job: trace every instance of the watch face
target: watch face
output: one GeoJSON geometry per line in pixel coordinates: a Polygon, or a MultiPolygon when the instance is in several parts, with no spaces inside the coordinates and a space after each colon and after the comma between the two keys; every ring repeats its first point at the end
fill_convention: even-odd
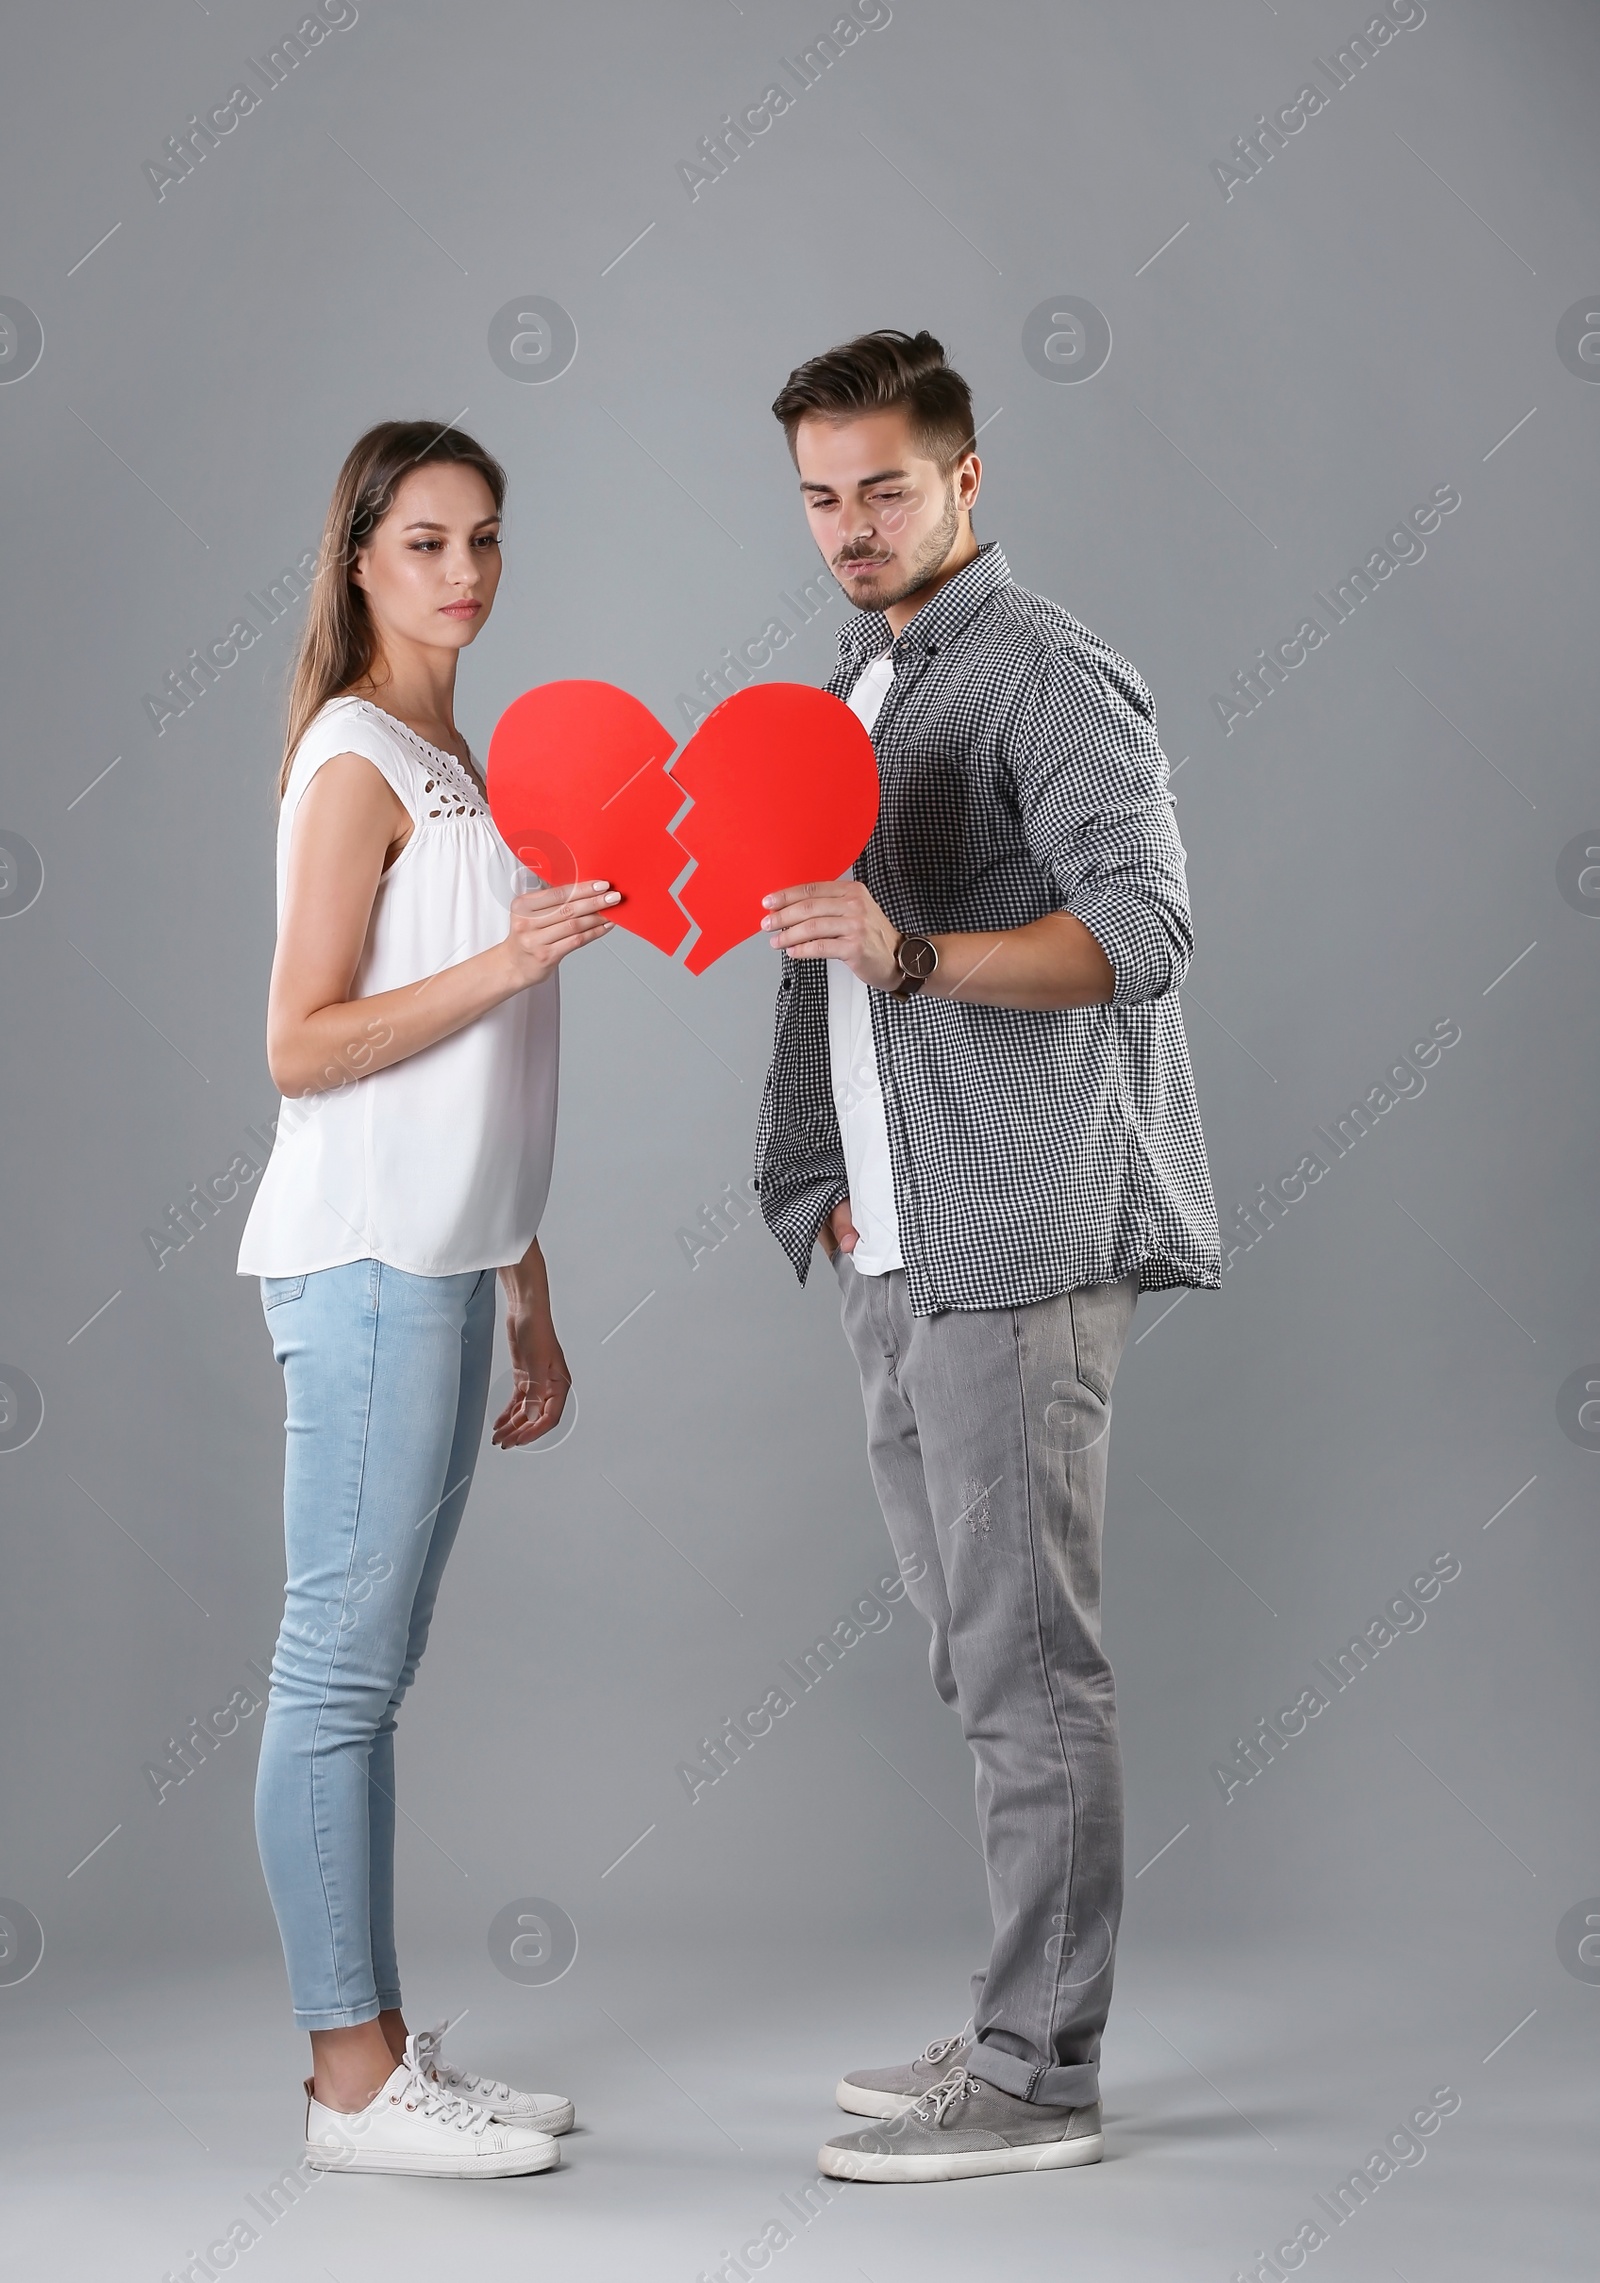
{"type": "Polygon", "coordinates": [[[924,981],[933,973],[937,963],[937,949],[929,940],[908,935],[899,947],[898,962],[903,972],[924,981]]]}

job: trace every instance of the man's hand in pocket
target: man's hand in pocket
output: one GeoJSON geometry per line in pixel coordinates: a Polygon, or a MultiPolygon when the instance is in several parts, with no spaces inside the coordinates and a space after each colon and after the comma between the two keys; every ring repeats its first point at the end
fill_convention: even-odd
{"type": "Polygon", "coordinates": [[[849,1254],[853,1252],[859,1240],[859,1234],[851,1218],[850,1201],[847,1197],[835,1205],[820,1227],[818,1239],[831,1262],[840,1251],[849,1254]]]}

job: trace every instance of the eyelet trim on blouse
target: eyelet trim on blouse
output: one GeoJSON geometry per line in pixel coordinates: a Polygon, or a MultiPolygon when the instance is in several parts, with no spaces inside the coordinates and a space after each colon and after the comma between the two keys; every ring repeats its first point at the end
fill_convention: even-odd
{"type": "Polygon", "coordinates": [[[435,769],[425,783],[424,794],[436,796],[440,804],[427,810],[428,817],[488,816],[489,812],[474,782],[457,757],[425,740],[405,723],[367,700],[356,701],[365,706],[427,757],[435,769]]]}

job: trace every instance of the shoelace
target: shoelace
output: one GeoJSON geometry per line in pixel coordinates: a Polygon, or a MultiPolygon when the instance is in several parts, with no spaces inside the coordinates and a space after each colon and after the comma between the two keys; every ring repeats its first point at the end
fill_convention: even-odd
{"type": "Polygon", "coordinates": [[[959,2032],[953,2035],[931,2041],[918,2057],[915,2066],[934,2066],[946,2059],[965,2044],[965,2033],[959,2032]]]}
{"type": "Polygon", "coordinates": [[[433,2028],[414,2033],[418,2068],[424,2077],[435,2081],[480,2106],[491,2106],[512,2097],[513,2090],[508,2084],[489,2080],[475,2073],[466,2072],[442,2061],[442,2041],[447,2025],[442,2023],[433,2028]]]}
{"type": "Polygon", "coordinates": [[[950,2070],[944,2079],[919,2098],[911,2112],[919,2122],[934,2128],[941,2127],[950,2108],[958,2101],[965,2101],[978,2087],[978,2081],[963,2067],[958,2065],[950,2070]]]}
{"type": "Polygon", "coordinates": [[[430,2073],[438,2061],[443,2038],[449,2024],[442,2022],[431,2028],[417,2031],[413,2035],[417,2064],[424,2074],[430,2073]]]}
{"type": "Polygon", "coordinates": [[[419,2068],[414,2068],[409,2081],[397,2098],[400,2106],[424,2116],[430,2121],[465,2132],[475,2132],[490,2126],[491,2118],[488,2109],[475,2103],[429,2079],[419,2068]]]}

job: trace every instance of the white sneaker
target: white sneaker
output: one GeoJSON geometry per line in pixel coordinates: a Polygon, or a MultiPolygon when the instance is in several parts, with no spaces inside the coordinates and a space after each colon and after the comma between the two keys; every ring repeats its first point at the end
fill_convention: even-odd
{"type": "Polygon", "coordinates": [[[489,2110],[499,2120],[528,2126],[552,2136],[570,2131],[575,2121],[575,2106],[570,2099],[555,2093],[524,2093],[502,2082],[443,2063],[440,2051],[447,2024],[442,2023],[433,2028],[417,2032],[415,2040],[419,2066],[424,2076],[442,2088],[489,2110]]]}
{"type": "Polygon", "coordinates": [[[496,2120],[488,2110],[432,2082],[418,2067],[415,2036],[408,2038],[404,2058],[365,2109],[351,2113],[335,2111],[317,2101],[307,2080],[306,2163],[318,2169],[450,2177],[497,2177],[526,2174],[556,2167],[560,2161],[559,2143],[546,2132],[496,2120]]]}

